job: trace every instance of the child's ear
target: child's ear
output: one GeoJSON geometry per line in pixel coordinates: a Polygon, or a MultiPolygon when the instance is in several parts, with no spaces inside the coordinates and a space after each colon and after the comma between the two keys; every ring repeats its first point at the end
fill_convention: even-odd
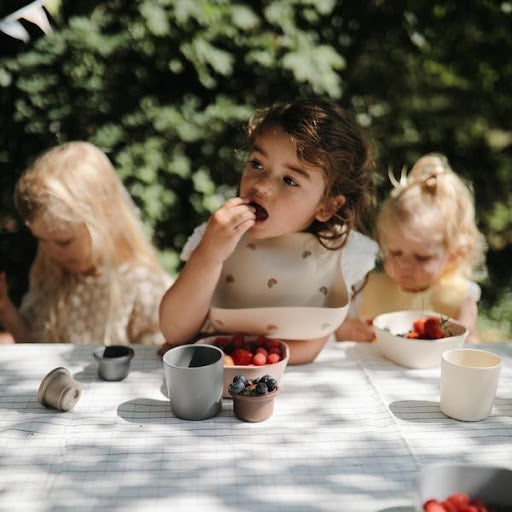
{"type": "Polygon", "coordinates": [[[326,222],[345,204],[346,200],[345,196],[341,195],[333,196],[327,199],[318,209],[315,216],[316,220],[320,222],[326,222]]]}

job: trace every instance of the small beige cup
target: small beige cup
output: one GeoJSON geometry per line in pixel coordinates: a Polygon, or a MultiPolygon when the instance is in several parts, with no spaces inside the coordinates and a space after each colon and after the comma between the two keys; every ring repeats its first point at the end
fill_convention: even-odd
{"type": "Polygon", "coordinates": [[[440,407],[442,412],[452,418],[464,421],[478,421],[487,418],[491,413],[496,393],[500,375],[502,362],[500,357],[490,352],[477,349],[462,348],[445,351],[442,355],[441,362],[440,407]]]}
{"type": "Polygon", "coordinates": [[[37,393],[38,400],[44,407],[52,407],[62,411],[67,411],[73,408],[78,401],[81,395],[81,386],[71,375],[67,369],[62,367],[57,367],[47,374],[42,380],[37,393]]]}

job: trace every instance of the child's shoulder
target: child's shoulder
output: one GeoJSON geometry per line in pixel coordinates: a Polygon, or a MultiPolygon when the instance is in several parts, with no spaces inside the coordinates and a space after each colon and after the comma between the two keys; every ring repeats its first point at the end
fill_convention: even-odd
{"type": "Polygon", "coordinates": [[[171,277],[161,270],[152,266],[138,263],[128,263],[123,265],[119,269],[119,274],[123,282],[130,283],[133,285],[140,283],[144,283],[150,285],[159,285],[166,286],[170,285],[172,281],[171,277]]]}
{"type": "Polygon", "coordinates": [[[342,271],[345,279],[349,287],[364,280],[367,274],[374,268],[379,248],[378,244],[373,240],[365,235],[357,231],[352,231],[349,236],[346,244],[343,249],[341,260],[342,271]]]}

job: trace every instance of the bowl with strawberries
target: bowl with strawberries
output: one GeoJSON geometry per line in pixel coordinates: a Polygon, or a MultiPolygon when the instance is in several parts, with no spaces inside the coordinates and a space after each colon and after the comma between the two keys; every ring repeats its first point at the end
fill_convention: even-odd
{"type": "Polygon", "coordinates": [[[200,339],[195,343],[212,344],[223,350],[224,354],[224,383],[223,398],[231,398],[229,387],[235,376],[242,374],[250,380],[254,380],[267,375],[271,376],[279,383],[289,359],[290,354],[288,345],[281,340],[260,335],[251,335],[239,333],[217,335],[200,339]]]}
{"type": "Polygon", "coordinates": [[[468,336],[468,329],[452,319],[430,311],[397,311],[379,315],[374,318],[373,322],[376,338],[377,349],[381,355],[399,365],[409,368],[430,368],[440,366],[442,353],[447,350],[461,347],[468,336]]]}
{"type": "Polygon", "coordinates": [[[512,511],[512,495],[510,491],[512,484],[512,471],[508,469],[499,467],[444,463],[425,464],[421,469],[417,479],[417,491],[415,509],[419,512],[501,512],[512,511]]]}

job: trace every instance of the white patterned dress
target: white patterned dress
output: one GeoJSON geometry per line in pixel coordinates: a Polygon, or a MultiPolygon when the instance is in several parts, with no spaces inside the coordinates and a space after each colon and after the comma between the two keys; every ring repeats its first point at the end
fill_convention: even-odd
{"type": "Polygon", "coordinates": [[[58,329],[48,329],[49,311],[48,297],[52,292],[51,283],[47,283],[45,287],[37,289],[32,286],[23,298],[19,311],[29,324],[31,329],[30,339],[22,341],[47,343],[56,342],[69,342],[77,344],[162,344],[165,340],[159,329],[159,305],[163,295],[171,283],[171,278],[148,267],[126,264],[119,269],[116,282],[118,282],[116,307],[114,312],[109,306],[112,289],[111,281],[106,275],[90,276],[80,276],[76,287],[67,304],[66,322],[59,321],[58,329]]]}

